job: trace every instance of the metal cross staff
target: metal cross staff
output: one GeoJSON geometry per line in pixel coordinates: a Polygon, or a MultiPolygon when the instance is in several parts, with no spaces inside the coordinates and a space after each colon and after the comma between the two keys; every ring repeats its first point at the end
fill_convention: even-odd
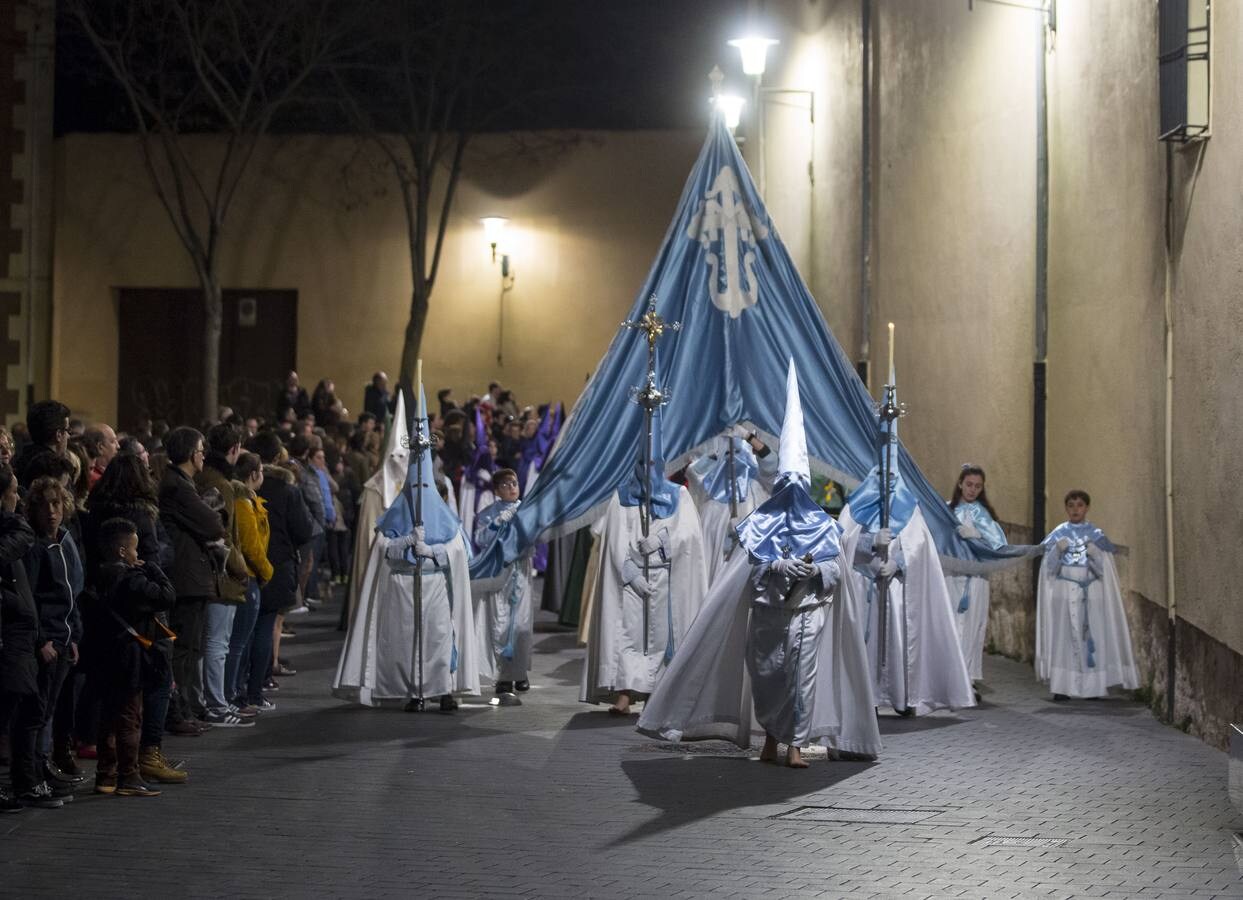
{"type": "MultiPolygon", "coordinates": [[[[414,634],[414,651],[417,682],[417,691],[413,689],[405,707],[406,711],[420,711],[425,707],[423,667],[424,658],[423,645],[423,619],[422,562],[416,551],[413,578],[413,599],[415,623],[414,634]]],[[[412,438],[408,435],[401,440],[405,448],[415,450],[415,482],[405,493],[416,532],[423,524],[422,494],[422,468],[423,454],[431,448],[431,439],[424,431],[422,418],[417,418],[415,424],[417,434],[412,438]]]]}
{"type": "MultiPolygon", "coordinates": [[[[880,440],[878,447],[878,463],[881,494],[880,528],[889,528],[891,500],[896,477],[894,470],[894,447],[896,440],[894,425],[897,419],[907,414],[906,405],[896,401],[896,378],[891,377],[890,382],[884,386],[885,396],[877,411],[882,424],[880,440]]],[[[877,574],[878,600],[878,640],[877,655],[878,677],[883,676],[887,661],[887,650],[890,577],[877,574]]],[[[887,544],[882,550],[882,561],[888,561],[889,548],[887,544]]],[[[906,668],[904,651],[903,671],[905,680],[906,668]]]]}
{"type": "MultiPolygon", "coordinates": [[[[653,457],[653,417],[656,410],[670,401],[669,391],[658,387],[656,380],[656,341],[667,331],[681,331],[681,322],[668,322],[656,313],[657,298],[653,294],[649,299],[647,310],[638,320],[626,320],[621,326],[641,332],[647,337],[647,372],[645,384],[632,388],[632,398],[644,409],[645,437],[641,452],[642,475],[641,479],[642,501],[640,508],[641,533],[645,539],[649,536],[652,518],[652,487],[650,473],[653,457]]],[[[650,598],[645,598],[643,607],[644,655],[648,653],[650,613],[650,598]]],[[[648,556],[644,554],[643,576],[646,582],[649,576],[648,556]]]]}

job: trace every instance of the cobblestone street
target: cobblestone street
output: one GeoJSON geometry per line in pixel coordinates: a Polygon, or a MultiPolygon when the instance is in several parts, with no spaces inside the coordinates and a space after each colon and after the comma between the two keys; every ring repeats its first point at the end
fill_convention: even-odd
{"type": "Polygon", "coordinates": [[[677,748],[640,737],[631,726],[576,701],[582,654],[569,633],[537,633],[536,671],[521,709],[467,704],[454,716],[356,708],[331,698],[328,688],[341,640],[334,606],[301,621],[286,653],[296,668],[257,727],[166,740],[167,755],[187,759],[191,782],[148,802],[92,795],[86,787],[63,811],[28,811],[0,819],[0,882],[5,896],[282,897],[530,897],[875,896],[990,897],[1243,897],[1231,831],[1243,829],[1226,798],[1226,755],[1155,721],[1144,706],[1120,700],[1052,704],[1035,683],[1030,668],[996,657],[987,658],[985,704],[977,710],[912,720],[884,717],[885,752],[876,764],[814,762],[805,772],[767,766],[723,743],[677,748]]]}

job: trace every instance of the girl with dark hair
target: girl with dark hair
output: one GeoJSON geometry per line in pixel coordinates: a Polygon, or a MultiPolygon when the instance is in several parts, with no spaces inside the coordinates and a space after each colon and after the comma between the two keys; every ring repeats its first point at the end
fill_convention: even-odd
{"type": "MultiPolygon", "coordinates": [[[[956,608],[955,618],[964,660],[973,683],[982,680],[982,658],[988,621],[989,583],[986,576],[972,575],[946,575],[947,588],[956,608]]],[[[996,520],[996,513],[986,495],[984,470],[979,466],[964,464],[960,472],[949,504],[959,522],[958,533],[964,540],[981,542],[994,549],[1008,544],[1004,533],[996,520]]],[[[976,689],[977,703],[980,692],[976,689]]]]}

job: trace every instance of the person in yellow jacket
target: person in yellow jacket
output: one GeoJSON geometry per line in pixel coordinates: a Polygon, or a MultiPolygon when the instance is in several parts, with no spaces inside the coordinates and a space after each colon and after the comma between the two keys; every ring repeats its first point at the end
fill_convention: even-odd
{"type": "Polygon", "coordinates": [[[236,614],[230,639],[225,674],[226,696],[235,704],[240,715],[253,716],[259,709],[236,704],[237,698],[246,694],[244,687],[251,660],[252,637],[260,611],[260,587],[272,578],[273,568],[268,558],[270,529],[265,500],[255,493],[264,481],[263,468],[259,456],[244,451],[238,458],[235,468],[236,479],[233,483],[235,542],[245,560],[249,574],[245,604],[236,614]]]}

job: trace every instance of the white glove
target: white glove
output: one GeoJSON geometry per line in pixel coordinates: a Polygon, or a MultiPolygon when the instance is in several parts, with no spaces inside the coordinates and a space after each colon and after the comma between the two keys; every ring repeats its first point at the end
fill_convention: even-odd
{"type": "Polygon", "coordinates": [[[518,508],[516,505],[505,510],[497,516],[496,523],[501,524],[507,522],[515,516],[518,508]]]}
{"type": "Polygon", "coordinates": [[[1056,549],[1059,554],[1064,553],[1068,548],[1070,544],[1069,540],[1066,538],[1059,538],[1055,545],[1056,549]]]}
{"type": "Polygon", "coordinates": [[[1095,542],[1087,542],[1085,549],[1088,556],[1098,560],[1103,552],[1101,550],[1095,542]]]}
{"type": "Polygon", "coordinates": [[[981,538],[982,534],[972,523],[964,523],[958,526],[957,531],[960,537],[968,540],[981,538]]]}
{"type": "Polygon", "coordinates": [[[873,547],[878,549],[886,547],[890,544],[892,540],[891,529],[887,527],[878,530],[873,540],[873,547]]]}
{"type": "Polygon", "coordinates": [[[785,558],[776,560],[771,564],[770,569],[777,574],[793,581],[798,581],[811,577],[817,570],[815,565],[797,558],[785,558]]]}
{"type": "Polygon", "coordinates": [[[898,562],[894,559],[890,559],[881,564],[879,571],[879,575],[884,578],[892,578],[898,570],[898,562]]]}
{"type": "Polygon", "coordinates": [[[642,599],[648,599],[654,594],[654,588],[646,579],[641,576],[637,576],[628,583],[631,589],[642,599]]]}
{"type": "Polygon", "coordinates": [[[640,538],[635,545],[639,552],[645,556],[651,555],[661,549],[662,545],[659,537],[653,534],[645,538],[640,538]]]}

